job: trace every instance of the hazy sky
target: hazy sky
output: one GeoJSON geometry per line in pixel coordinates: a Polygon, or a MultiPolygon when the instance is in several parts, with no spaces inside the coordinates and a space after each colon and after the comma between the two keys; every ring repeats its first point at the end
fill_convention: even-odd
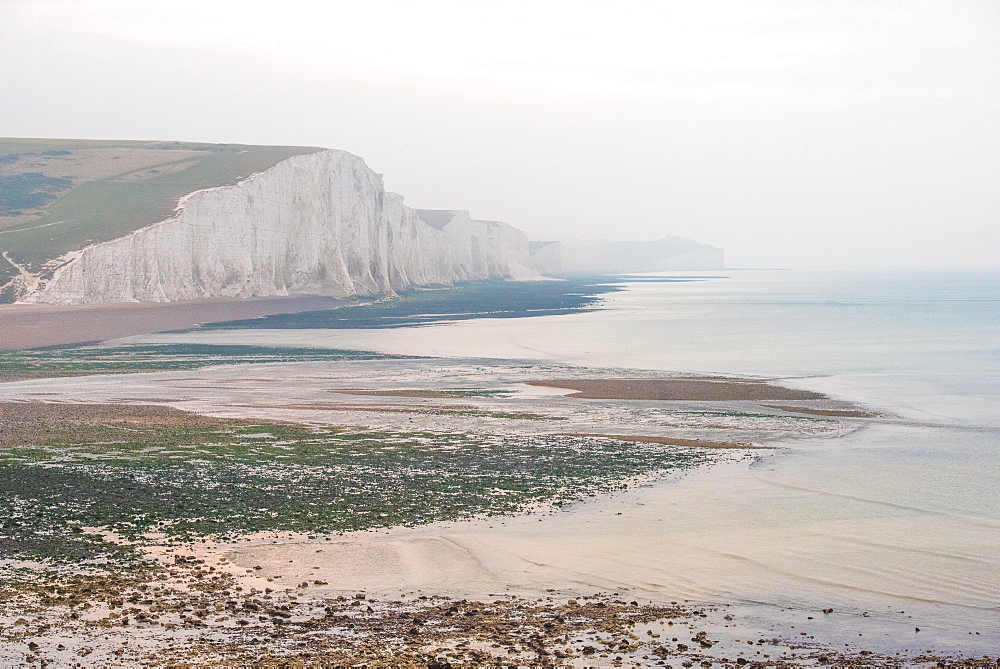
{"type": "Polygon", "coordinates": [[[413,207],[470,209],[475,217],[503,220],[536,235],[649,240],[673,233],[725,247],[729,266],[939,266],[1000,264],[1000,4],[994,0],[802,2],[688,0],[684,2],[372,1],[0,0],[0,136],[159,139],[322,146],[346,149],[363,157],[413,207]]]}

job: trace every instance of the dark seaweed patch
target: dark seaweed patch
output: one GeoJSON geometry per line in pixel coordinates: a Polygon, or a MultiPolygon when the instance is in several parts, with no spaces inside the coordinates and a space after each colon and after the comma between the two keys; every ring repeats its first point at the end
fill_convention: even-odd
{"type": "Polygon", "coordinates": [[[609,283],[616,277],[602,276],[576,276],[558,281],[515,282],[511,281],[485,281],[461,283],[447,289],[411,291],[386,300],[370,304],[293,314],[280,314],[253,319],[204,324],[202,329],[310,329],[314,328],[351,329],[395,328],[477,318],[515,318],[556,315],[595,310],[604,295],[623,289],[609,283]]]}
{"type": "Polygon", "coordinates": [[[0,448],[0,516],[6,519],[0,534],[0,551],[4,556],[78,563],[87,560],[126,560],[129,550],[100,542],[79,528],[105,527],[128,538],[139,539],[145,532],[160,531],[177,540],[271,530],[323,533],[407,525],[485,515],[515,514],[539,503],[563,505],[579,498],[621,488],[632,477],[709,462],[710,454],[661,445],[564,436],[514,436],[426,433],[403,434],[330,430],[315,431],[296,425],[200,419],[200,424],[171,427],[166,423],[143,429],[142,423],[77,424],[35,440],[20,438],[0,448]]]}
{"type": "Polygon", "coordinates": [[[151,344],[147,345],[131,345],[106,348],[86,346],[52,347],[12,351],[0,351],[0,381],[56,375],[191,369],[220,364],[300,362],[343,360],[403,359],[411,356],[406,356],[347,350],[241,345],[181,344],[151,344]]]}

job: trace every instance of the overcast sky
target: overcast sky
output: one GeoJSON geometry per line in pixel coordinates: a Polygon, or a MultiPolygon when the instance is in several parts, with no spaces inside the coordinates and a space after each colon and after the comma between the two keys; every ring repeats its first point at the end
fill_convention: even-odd
{"type": "Polygon", "coordinates": [[[280,1],[0,0],[0,136],[153,139],[326,146],[356,152],[414,207],[471,209],[473,217],[502,220],[536,235],[643,240],[675,234],[725,247],[729,266],[760,267],[956,266],[1000,264],[1000,4],[994,0],[802,2],[688,0],[684,2],[574,1],[280,1]]]}

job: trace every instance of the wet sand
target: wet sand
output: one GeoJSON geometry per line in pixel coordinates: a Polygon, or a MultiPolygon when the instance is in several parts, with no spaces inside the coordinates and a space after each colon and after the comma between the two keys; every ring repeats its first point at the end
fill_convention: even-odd
{"type": "Polygon", "coordinates": [[[295,296],[199,300],[165,303],[128,303],[74,306],[21,304],[0,305],[0,350],[9,350],[91,342],[193,327],[203,323],[263,317],[267,315],[336,308],[351,303],[330,297],[299,295],[295,296]]]}
{"type": "Polygon", "coordinates": [[[223,420],[185,412],[166,406],[108,403],[104,404],[86,403],[59,403],[38,401],[0,402],[0,447],[16,447],[42,439],[50,440],[66,434],[74,434],[79,439],[87,431],[117,425],[136,425],[147,429],[204,426],[217,427],[224,425],[223,420]]]}
{"type": "MultiPolygon", "coordinates": [[[[331,596],[357,588],[384,598],[412,592],[484,599],[496,592],[524,597],[573,597],[592,592],[612,592],[639,601],[727,602],[745,609],[731,629],[737,640],[751,633],[822,639],[822,646],[881,652],[989,653],[995,646],[999,630],[981,617],[994,603],[997,589],[975,581],[979,561],[990,560],[986,541],[976,548],[963,541],[965,529],[956,529],[954,518],[941,518],[934,525],[942,547],[913,535],[918,522],[907,509],[888,514],[880,504],[859,500],[850,516],[823,519],[804,534],[795,527],[803,521],[794,507],[801,500],[829,503],[829,491],[814,489],[793,490],[783,477],[749,466],[744,460],[679,475],[657,483],[585,502],[571,510],[508,518],[496,518],[323,537],[283,536],[216,548],[239,569],[253,569],[274,588],[290,588],[307,578],[319,578],[325,583],[316,589],[331,596]],[[926,561],[929,567],[963,575],[961,581],[938,583],[887,566],[906,559],[926,561]],[[877,526],[883,541],[874,545],[861,536],[866,526],[877,526]]],[[[719,651],[740,647],[731,640],[718,646],[719,651]]]]}
{"type": "Polygon", "coordinates": [[[659,379],[640,378],[543,380],[530,381],[530,385],[570,389],[576,391],[568,396],[584,399],[652,400],[721,401],[797,400],[826,399],[824,395],[810,391],[793,389],[770,385],[763,379],[719,378],[680,378],[659,379]]]}

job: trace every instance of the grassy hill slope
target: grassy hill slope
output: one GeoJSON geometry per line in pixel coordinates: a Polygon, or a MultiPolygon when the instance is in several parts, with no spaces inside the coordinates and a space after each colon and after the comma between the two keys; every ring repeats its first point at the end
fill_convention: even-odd
{"type": "MultiPolygon", "coordinates": [[[[233,184],[290,157],[322,150],[316,147],[265,146],[148,141],[119,141],[0,138],[0,253],[32,273],[42,273],[50,261],[93,243],[114,239],[171,216],[180,198],[195,190],[233,184]]],[[[0,288],[19,274],[17,268],[0,255],[0,288]]]]}

